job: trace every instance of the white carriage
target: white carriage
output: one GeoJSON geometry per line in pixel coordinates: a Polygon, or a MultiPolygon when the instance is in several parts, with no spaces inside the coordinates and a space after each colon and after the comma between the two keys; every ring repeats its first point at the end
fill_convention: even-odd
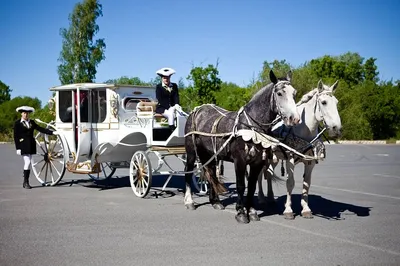
{"type": "MultiPolygon", "coordinates": [[[[153,175],[169,175],[162,189],[165,189],[172,176],[184,172],[171,169],[161,171],[165,161],[166,156],[175,156],[183,162],[183,171],[185,160],[184,131],[187,115],[183,112],[177,112],[175,123],[176,129],[171,133],[168,123],[161,115],[155,113],[156,100],[154,87],[92,83],[85,83],[59,86],[50,88],[55,94],[49,103],[49,108],[55,112],[55,121],[48,123],[47,127],[57,131],[60,135],[50,136],[39,133],[36,136],[38,154],[34,155],[32,164],[33,172],[40,183],[45,186],[54,186],[58,184],[65,174],[65,170],[78,174],[86,174],[95,180],[110,178],[115,172],[117,168],[129,168],[129,177],[133,192],[139,197],[145,197],[148,193],[151,186],[153,175]],[[150,152],[157,156],[157,167],[153,167],[149,157],[150,152]]],[[[201,192],[206,192],[207,186],[194,175],[195,187],[201,192]]]]}

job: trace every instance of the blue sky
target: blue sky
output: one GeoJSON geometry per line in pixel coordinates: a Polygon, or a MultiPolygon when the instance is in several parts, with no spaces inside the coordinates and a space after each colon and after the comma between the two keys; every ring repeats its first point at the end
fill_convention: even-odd
{"type": "MultiPolygon", "coordinates": [[[[324,55],[339,55],[349,51],[358,53],[365,58],[375,57],[381,80],[400,79],[400,0],[326,0],[288,1],[250,0],[246,1],[230,0],[102,0],[103,16],[98,19],[100,30],[96,38],[105,38],[106,46],[106,59],[99,64],[96,82],[103,82],[109,79],[125,76],[136,76],[146,81],[154,78],[156,69],[167,66],[174,68],[177,72],[172,79],[177,82],[180,77],[186,78],[193,66],[204,66],[215,63],[219,60],[220,79],[242,85],[247,85],[254,76],[258,75],[265,60],[272,61],[285,59],[294,66],[324,55]]],[[[0,79],[12,89],[12,97],[24,95],[39,98],[44,105],[50,97],[49,87],[60,84],[57,72],[58,60],[62,41],[58,30],[69,25],[68,17],[78,0],[0,0],[0,79]]]]}

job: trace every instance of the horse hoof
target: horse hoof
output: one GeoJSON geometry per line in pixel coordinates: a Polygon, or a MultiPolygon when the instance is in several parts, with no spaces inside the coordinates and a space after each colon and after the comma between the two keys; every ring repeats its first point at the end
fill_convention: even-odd
{"type": "Polygon", "coordinates": [[[258,213],[253,213],[249,214],[250,221],[260,221],[260,219],[258,215],[256,214],[258,213]]]}
{"type": "Polygon", "coordinates": [[[191,210],[195,210],[196,209],[194,203],[189,203],[191,204],[185,204],[186,209],[191,210]]]}
{"type": "Polygon", "coordinates": [[[250,222],[249,221],[248,217],[244,214],[240,213],[241,214],[237,214],[235,217],[235,219],[236,219],[238,223],[246,224],[250,222]]]}
{"type": "Polygon", "coordinates": [[[223,210],[226,208],[220,203],[216,203],[212,205],[214,209],[219,210],[223,210]]]}
{"type": "Polygon", "coordinates": [[[303,218],[309,219],[313,219],[314,218],[311,212],[312,211],[306,211],[308,212],[303,212],[302,215],[303,218]]]}
{"type": "Polygon", "coordinates": [[[294,220],[295,217],[294,216],[293,212],[291,213],[284,213],[284,218],[288,220],[294,220]]]}

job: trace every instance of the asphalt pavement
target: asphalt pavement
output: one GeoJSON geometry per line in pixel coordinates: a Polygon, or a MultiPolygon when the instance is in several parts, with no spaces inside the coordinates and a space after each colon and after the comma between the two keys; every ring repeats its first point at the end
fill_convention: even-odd
{"type": "MultiPolygon", "coordinates": [[[[159,193],[166,177],[161,176],[153,177],[153,188],[145,199],[135,197],[130,187],[127,169],[119,169],[109,182],[92,183],[86,175],[66,173],[61,183],[55,187],[42,187],[31,175],[32,190],[22,189],[22,158],[16,154],[12,144],[1,144],[0,152],[0,265],[202,265],[400,265],[400,145],[327,145],[327,160],[318,164],[314,170],[309,200],[315,219],[305,219],[300,216],[301,209],[300,202],[303,166],[297,165],[295,172],[296,184],[293,197],[293,209],[297,215],[294,220],[285,220],[282,215],[286,195],[284,183],[274,184],[277,206],[257,206],[261,221],[247,224],[238,224],[235,219],[235,180],[232,165],[225,163],[226,182],[230,192],[221,198],[227,207],[224,211],[214,210],[208,203],[208,197],[195,195],[195,201],[201,205],[194,211],[186,210],[183,204],[183,193],[184,181],[182,177],[173,177],[167,188],[168,193],[159,193]]],[[[172,167],[182,167],[176,162],[172,162],[172,167]]]]}

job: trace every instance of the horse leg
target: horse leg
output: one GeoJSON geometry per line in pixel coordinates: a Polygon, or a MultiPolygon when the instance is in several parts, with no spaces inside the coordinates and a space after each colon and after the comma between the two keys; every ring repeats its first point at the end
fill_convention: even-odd
{"type": "MultiPolygon", "coordinates": [[[[196,210],[192,196],[191,185],[191,184],[193,173],[186,173],[185,176],[185,186],[184,203],[186,208],[190,210],[196,210]]],[[[196,157],[195,153],[187,153],[186,158],[185,172],[189,172],[193,171],[195,163],[196,157]]]]}
{"type": "Polygon", "coordinates": [[[249,219],[245,212],[244,207],[244,199],[245,185],[245,181],[246,163],[244,159],[236,157],[234,160],[234,164],[236,177],[236,185],[238,197],[237,198],[236,209],[237,213],[235,217],[236,221],[240,223],[249,223],[249,219]]]}
{"type": "Polygon", "coordinates": [[[269,164],[268,169],[263,173],[266,175],[267,183],[267,203],[271,204],[275,204],[276,202],[272,186],[272,181],[278,179],[275,175],[275,173],[274,171],[279,162],[271,162],[273,163],[269,164]]]}
{"type": "Polygon", "coordinates": [[[295,167],[293,155],[292,157],[291,155],[286,162],[287,179],[286,183],[287,189],[287,196],[285,205],[284,216],[285,219],[294,219],[294,215],[293,211],[291,207],[292,202],[291,201],[291,196],[293,189],[295,185],[294,174],[294,165],[295,167]]]}
{"type": "MultiPolygon", "coordinates": [[[[213,188],[214,187],[210,186],[209,193],[209,200],[214,209],[218,210],[222,210],[225,209],[225,208],[220,201],[218,194],[213,188]]],[[[208,175],[216,177],[216,165],[215,163],[211,163],[205,167],[206,170],[208,175]]]]}
{"type": "Polygon", "coordinates": [[[248,215],[251,221],[259,221],[260,219],[254,207],[254,194],[256,189],[257,181],[258,180],[263,168],[263,164],[259,163],[261,164],[255,164],[250,167],[250,172],[248,180],[248,188],[246,202],[247,215],[248,215]]]}
{"type": "Polygon", "coordinates": [[[301,211],[302,217],[310,219],[314,217],[313,216],[308,204],[308,197],[309,191],[311,184],[311,176],[313,169],[315,165],[315,161],[310,161],[305,163],[303,179],[302,200],[301,198],[302,213],[301,211]]]}
{"type": "Polygon", "coordinates": [[[275,175],[274,170],[278,163],[270,163],[272,164],[267,164],[267,166],[263,168],[259,175],[258,182],[259,191],[258,194],[258,202],[261,204],[275,204],[276,202],[272,186],[272,181],[276,179],[278,179],[275,175]],[[267,198],[265,198],[262,185],[262,175],[264,175],[264,179],[268,180],[267,181],[267,198]]]}
{"type": "Polygon", "coordinates": [[[262,170],[258,176],[257,182],[258,186],[258,203],[263,205],[267,203],[263,190],[262,182],[263,178],[263,174],[267,179],[266,174],[267,176],[267,171],[265,169],[266,165],[262,170]]]}

